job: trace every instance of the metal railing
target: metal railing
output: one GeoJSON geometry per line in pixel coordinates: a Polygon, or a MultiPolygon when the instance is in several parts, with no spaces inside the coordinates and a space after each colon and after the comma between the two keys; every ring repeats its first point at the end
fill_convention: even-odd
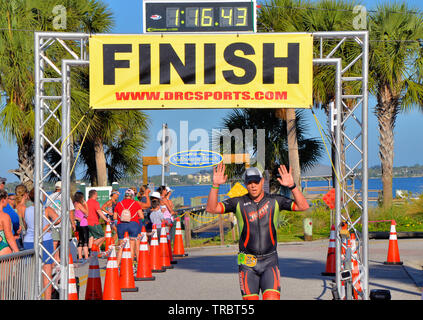
{"type": "Polygon", "coordinates": [[[34,298],[35,252],[34,249],[30,249],[6,255],[0,256],[0,300],[33,300],[34,298]]]}

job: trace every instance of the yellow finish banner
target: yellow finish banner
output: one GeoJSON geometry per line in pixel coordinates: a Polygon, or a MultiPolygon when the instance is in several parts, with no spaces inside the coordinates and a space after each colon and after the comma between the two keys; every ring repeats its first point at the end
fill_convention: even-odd
{"type": "Polygon", "coordinates": [[[312,76],[313,38],[311,34],[302,33],[220,34],[203,33],[198,34],[104,35],[94,35],[90,37],[90,107],[97,109],[119,109],[236,108],[309,108],[312,104],[312,76]]]}

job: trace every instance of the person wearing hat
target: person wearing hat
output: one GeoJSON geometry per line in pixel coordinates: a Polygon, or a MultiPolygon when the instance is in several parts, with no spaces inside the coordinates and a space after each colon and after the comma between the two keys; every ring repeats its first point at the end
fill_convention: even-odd
{"type": "Polygon", "coordinates": [[[172,222],[166,226],[170,237],[170,241],[173,242],[175,231],[175,226],[174,222],[176,214],[173,203],[169,198],[170,198],[170,194],[173,190],[166,186],[161,186],[156,190],[160,193],[161,197],[160,203],[165,220],[172,222]]]}
{"type": "Polygon", "coordinates": [[[166,187],[166,193],[165,198],[167,201],[168,205],[172,211],[173,209],[174,211],[174,205],[171,199],[170,198],[171,194],[173,191],[174,190],[169,187],[166,187]]]}
{"type": "Polygon", "coordinates": [[[280,285],[277,249],[277,226],[281,210],[296,211],[306,211],[309,207],[307,201],[302,193],[295,184],[292,176],[291,167],[289,172],[283,164],[278,168],[279,174],[278,181],[280,185],[291,189],[294,200],[281,195],[265,193],[263,188],[264,180],[261,172],[255,167],[245,169],[244,180],[248,193],[242,196],[230,198],[218,203],[218,194],[219,186],[227,182],[227,175],[225,175],[225,165],[221,162],[213,171],[213,184],[208,197],[206,211],[215,214],[234,213],[238,222],[240,238],[239,243],[238,265],[241,294],[244,300],[259,300],[260,289],[264,300],[280,300],[280,285]]]}
{"type": "Polygon", "coordinates": [[[161,199],[161,196],[159,192],[155,191],[156,192],[152,192],[150,195],[150,198],[161,199]]]}
{"type": "MultiPolygon", "coordinates": [[[[51,207],[56,213],[59,217],[61,214],[61,181],[57,181],[55,184],[55,189],[53,193],[47,197],[46,207],[51,207]]],[[[74,214],[74,210],[75,210],[72,199],[70,199],[69,204],[69,218],[70,222],[69,239],[70,241],[72,238],[72,231],[76,231],[76,226],[74,214]]],[[[56,225],[51,229],[51,233],[53,240],[54,249],[55,251],[60,241],[60,223],[56,225]]],[[[54,255],[55,260],[60,264],[60,253],[58,249],[54,255]]]]}
{"type": "Polygon", "coordinates": [[[23,245],[21,237],[22,229],[21,222],[21,218],[18,214],[15,209],[16,207],[16,203],[15,201],[16,197],[15,193],[9,193],[8,196],[7,201],[7,205],[3,208],[3,212],[8,214],[11,220],[12,224],[12,232],[15,238],[17,244],[20,250],[23,250],[23,245]]]}
{"type": "Polygon", "coordinates": [[[156,226],[158,238],[159,236],[160,238],[162,223],[165,223],[166,226],[169,226],[171,223],[170,219],[165,218],[161,207],[160,202],[161,197],[159,192],[153,192],[151,195],[151,207],[150,218],[152,225],[156,226]]]}
{"type": "MultiPolygon", "coordinates": [[[[144,219],[144,214],[142,208],[138,201],[134,200],[135,196],[135,191],[129,188],[125,192],[123,200],[117,203],[114,210],[114,219],[117,220],[117,230],[119,245],[122,245],[123,243],[125,232],[128,232],[130,242],[131,254],[134,262],[138,261],[138,250],[135,250],[137,237],[140,232],[140,219],[144,219]]],[[[122,254],[122,250],[119,250],[118,257],[117,256],[119,266],[121,260],[122,254]]]]}
{"type": "Polygon", "coordinates": [[[12,232],[12,223],[10,218],[8,214],[4,213],[3,209],[7,204],[7,199],[8,193],[4,190],[0,190],[0,256],[10,254],[13,252],[18,252],[19,250],[12,232]]]}

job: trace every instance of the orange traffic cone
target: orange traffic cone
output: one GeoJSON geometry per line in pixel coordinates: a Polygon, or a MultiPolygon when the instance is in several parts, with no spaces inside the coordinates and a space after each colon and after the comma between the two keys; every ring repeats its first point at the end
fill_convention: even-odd
{"type": "Polygon", "coordinates": [[[327,276],[335,276],[336,270],[336,253],[335,226],[333,225],[332,224],[330,233],[329,246],[327,255],[327,259],[325,272],[322,272],[322,275],[327,276]]]}
{"type": "MultiPolygon", "coordinates": [[[[170,229],[168,233],[167,227],[166,230],[167,238],[168,250],[170,262],[172,264],[177,264],[177,260],[176,262],[173,258],[172,251],[171,239],[170,234],[170,229]]],[[[169,230],[172,226],[172,223],[171,226],[170,225],[169,230]]]]}
{"type": "Polygon", "coordinates": [[[69,275],[68,286],[69,284],[68,291],[68,300],[79,300],[76,283],[76,281],[73,263],[72,255],[70,253],[69,258],[69,275]]]}
{"type": "Polygon", "coordinates": [[[104,288],[103,295],[103,300],[122,300],[120,289],[119,280],[119,274],[116,253],[115,246],[112,246],[110,255],[107,262],[104,288]]]}
{"type": "Polygon", "coordinates": [[[114,244],[114,240],[112,236],[112,233],[110,223],[108,223],[106,224],[105,237],[105,251],[107,252],[112,244],[114,244]]]}
{"type": "Polygon", "coordinates": [[[167,242],[167,237],[165,224],[163,222],[162,224],[160,238],[160,245],[159,243],[160,249],[160,257],[162,262],[162,266],[166,269],[171,269],[175,268],[171,265],[170,261],[169,250],[167,242]]]}
{"type": "Polygon", "coordinates": [[[93,242],[91,249],[91,255],[90,255],[91,257],[94,253],[95,251],[97,254],[97,256],[100,252],[100,251],[99,247],[95,244],[93,242]]]}
{"type": "Polygon", "coordinates": [[[135,277],[135,281],[144,281],[155,280],[155,278],[152,274],[150,258],[148,244],[147,236],[145,228],[145,226],[142,227],[139,254],[138,261],[138,265],[137,272],[135,277]]]}
{"type": "Polygon", "coordinates": [[[92,254],[90,258],[90,262],[88,274],[88,279],[85,297],[85,300],[102,300],[102,289],[98,257],[98,251],[92,251],[92,254]]]}
{"type": "Polygon", "coordinates": [[[358,254],[356,237],[354,233],[351,233],[351,237],[352,265],[352,273],[353,291],[354,297],[357,301],[359,295],[361,298],[363,294],[363,290],[361,285],[360,276],[360,271],[358,261],[358,254]]]}
{"type": "Polygon", "coordinates": [[[390,235],[389,240],[389,244],[387,260],[384,264],[393,265],[402,265],[403,263],[404,262],[400,261],[400,256],[398,246],[397,236],[396,229],[396,224],[395,220],[392,220],[391,223],[390,235]]]}
{"type": "Polygon", "coordinates": [[[120,270],[120,275],[119,280],[121,292],[137,292],[139,288],[135,286],[135,284],[132,259],[128,233],[125,232],[124,240],[125,244],[123,249],[120,270]]]}
{"type": "Polygon", "coordinates": [[[159,246],[157,234],[157,229],[156,225],[153,225],[152,232],[152,237],[150,245],[150,254],[151,262],[152,272],[164,272],[167,270],[163,268],[160,256],[159,246]]]}
{"type": "Polygon", "coordinates": [[[181,223],[180,218],[177,218],[174,242],[173,252],[173,256],[176,257],[183,257],[189,255],[185,253],[184,249],[183,238],[182,234],[181,223]]]}

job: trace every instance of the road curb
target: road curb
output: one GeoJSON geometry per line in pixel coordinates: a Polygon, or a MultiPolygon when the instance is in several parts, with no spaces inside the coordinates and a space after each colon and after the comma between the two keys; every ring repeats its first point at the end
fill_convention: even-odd
{"type": "Polygon", "coordinates": [[[422,290],[423,288],[423,261],[413,261],[409,260],[411,261],[404,261],[404,265],[403,266],[406,272],[420,290],[422,290]]]}
{"type": "MultiPolygon", "coordinates": [[[[423,232],[398,232],[397,230],[397,237],[398,239],[405,238],[423,238],[423,232]]],[[[389,239],[390,232],[369,232],[369,239],[389,239]]]]}

